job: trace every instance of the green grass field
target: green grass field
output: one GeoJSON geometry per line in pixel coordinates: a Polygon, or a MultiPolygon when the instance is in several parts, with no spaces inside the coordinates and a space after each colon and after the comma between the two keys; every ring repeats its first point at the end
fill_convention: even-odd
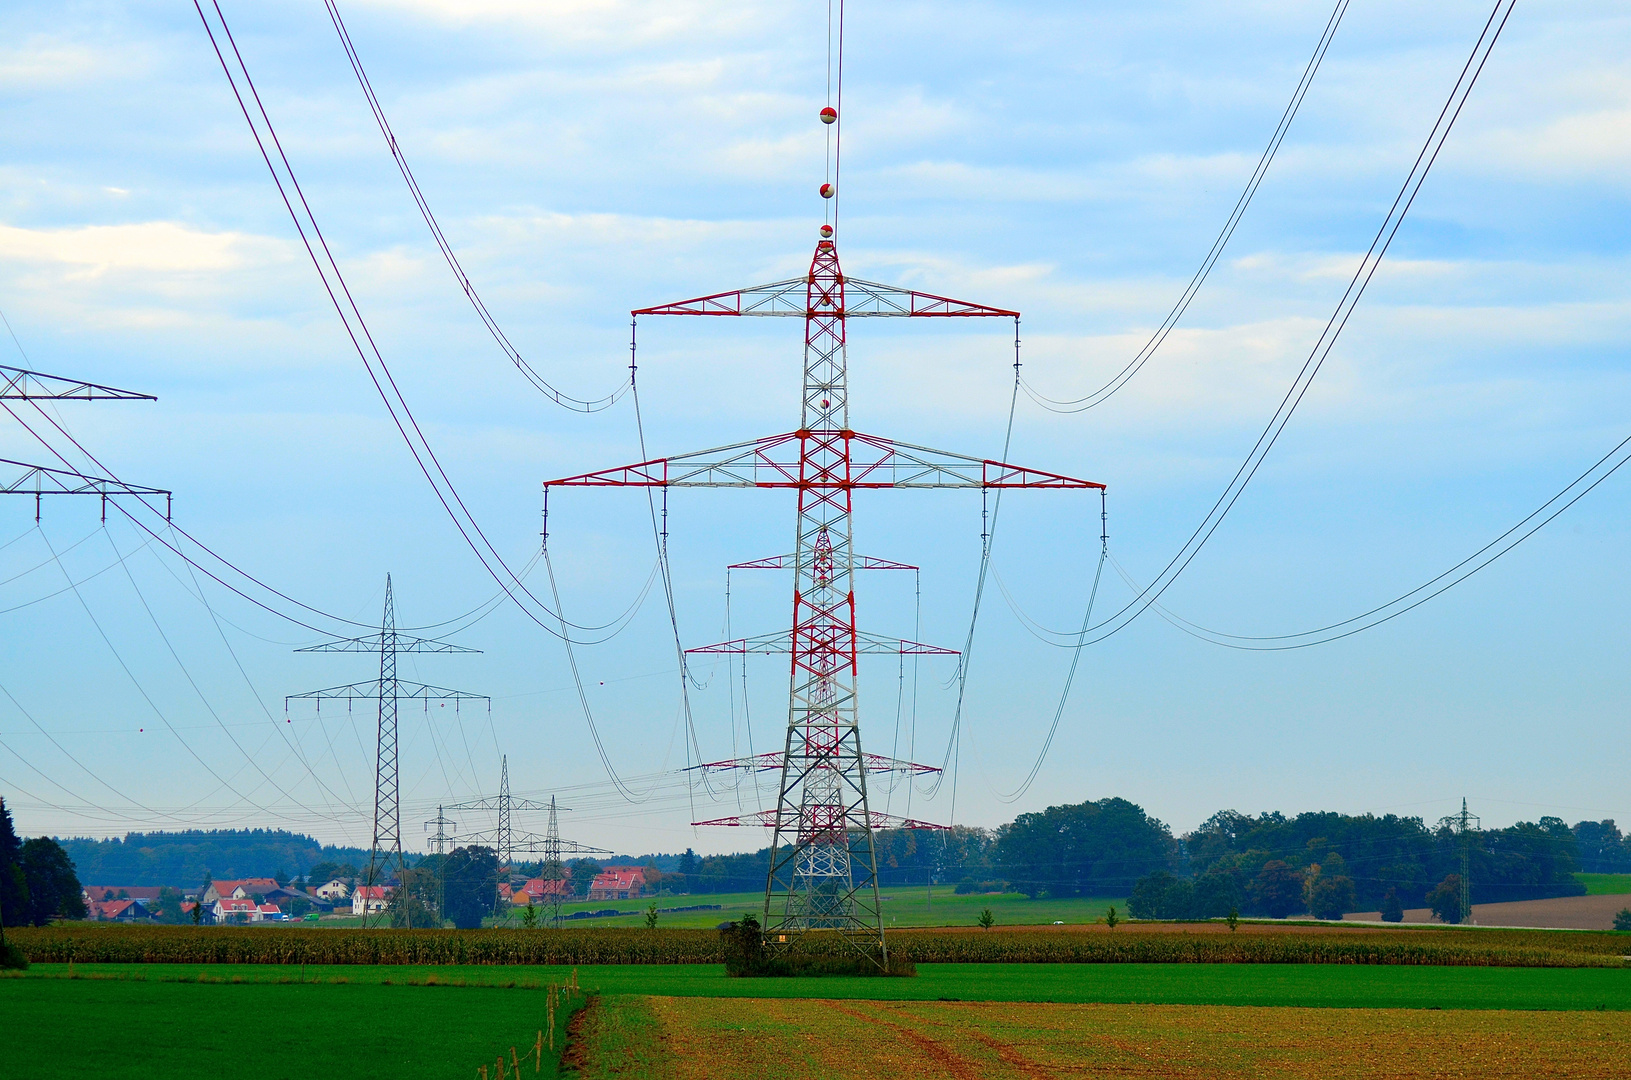
{"type": "MultiPolygon", "coordinates": [[[[545,1028],[546,994],[495,989],[383,985],[381,979],[351,983],[199,982],[9,977],[0,980],[0,1017],[4,1017],[0,1073],[23,1080],[83,1080],[87,1076],[117,1075],[124,1080],[161,1080],[247,1069],[263,1080],[297,1080],[316,1073],[393,1080],[469,1077],[511,1048],[530,1053],[538,1031],[545,1028]]],[[[558,1013],[556,1049],[544,1048],[542,1076],[556,1076],[565,1020],[558,1013]]],[[[535,1077],[530,1059],[523,1074],[535,1077]]]]}
{"type": "Polygon", "coordinates": [[[1631,874],[1597,874],[1577,873],[1574,878],[1586,886],[1587,895],[1618,895],[1631,894],[1631,874]]]}
{"type": "MultiPolygon", "coordinates": [[[[1126,914],[1125,898],[1029,899],[1018,893],[956,896],[951,887],[914,885],[883,889],[883,910],[886,926],[907,927],[973,925],[983,909],[990,907],[999,925],[1030,925],[1063,922],[1068,924],[1091,923],[1100,920],[1112,904],[1124,918],[1126,914]]],[[[571,925],[643,926],[641,917],[654,900],[659,908],[719,904],[719,910],[659,914],[659,926],[675,928],[704,928],[740,918],[741,914],[763,912],[763,892],[730,894],[669,896],[639,900],[562,904],[563,913],[614,909],[627,914],[599,919],[572,920],[571,925]]],[[[507,923],[519,926],[520,914],[512,914],[507,923]]]]}
{"type": "MultiPolygon", "coordinates": [[[[588,965],[577,969],[581,986],[609,994],[907,1000],[1028,1001],[1380,1008],[1631,1010],[1631,969],[1616,969],[1254,964],[923,964],[913,979],[818,977],[782,979],[730,979],[719,965],[588,965]]],[[[275,965],[75,965],[78,980],[66,981],[67,965],[39,964],[20,976],[0,979],[0,1003],[43,982],[83,986],[89,995],[102,981],[139,980],[195,985],[200,975],[216,981],[280,985],[302,979],[330,986],[335,978],[360,986],[436,992],[403,984],[433,978],[439,983],[465,982],[467,987],[517,988],[516,996],[532,1002],[519,1007],[541,1013],[542,992],[527,989],[565,981],[573,969],[554,967],[447,966],[425,967],[383,966],[282,967],[275,965]]]]}

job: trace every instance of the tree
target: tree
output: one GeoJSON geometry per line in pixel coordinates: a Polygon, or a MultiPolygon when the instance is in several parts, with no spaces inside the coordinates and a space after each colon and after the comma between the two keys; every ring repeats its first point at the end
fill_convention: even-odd
{"type": "Polygon", "coordinates": [[[169,887],[165,887],[160,890],[153,912],[154,916],[158,922],[173,925],[184,923],[184,918],[181,908],[182,897],[179,891],[169,887]]]}
{"type": "Polygon", "coordinates": [[[498,871],[496,854],[492,848],[480,846],[457,848],[447,855],[444,867],[445,916],[461,929],[478,929],[484,915],[491,911],[493,900],[493,882],[498,871]]]}
{"type": "Polygon", "coordinates": [[[1631,931],[1631,908],[1624,908],[1614,916],[1613,926],[1616,931],[1631,931]]]}
{"type": "Polygon", "coordinates": [[[996,921],[990,907],[982,909],[977,921],[978,925],[984,930],[989,931],[996,921]]]}
{"type": "Polygon", "coordinates": [[[1121,920],[1119,915],[1114,905],[1112,905],[1107,908],[1104,920],[1109,929],[1113,931],[1121,920]]]}
{"type": "Polygon", "coordinates": [[[1140,879],[1131,891],[1127,903],[1129,913],[1134,919],[1158,919],[1167,890],[1177,883],[1177,879],[1166,870],[1159,870],[1140,879]]]}
{"type": "Polygon", "coordinates": [[[28,921],[37,926],[47,925],[53,918],[82,919],[87,914],[81,888],[74,867],[63,848],[52,838],[40,837],[24,842],[21,851],[21,864],[29,896],[28,921]]]}
{"type": "Polygon", "coordinates": [[[1224,917],[1232,910],[1237,910],[1244,899],[1235,874],[1219,869],[1212,869],[1196,877],[1194,881],[1194,895],[1193,918],[1208,919],[1224,917]]]}
{"type": "Polygon", "coordinates": [[[1051,896],[1125,895],[1140,878],[1170,866],[1177,846],[1167,826],[1127,800],[1112,797],[1080,804],[1050,807],[1044,812],[1024,814],[999,831],[995,850],[1004,873],[1018,890],[1033,898],[1044,892],[1051,896]]]}
{"type": "Polygon", "coordinates": [[[1306,907],[1318,919],[1339,920],[1345,912],[1355,909],[1356,893],[1352,880],[1345,875],[1345,862],[1337,852],[1331,852],[1321,864],[1315,864],[1310,867],[1305,877],[1303,894],[1306,907]]]}
{"type": "Polygon", "coordinates": [[[538,912],[530,894],[528,894],[528,902],[525,909],[522,914],[522,924],[525,929],[535,929],[537,924],[538,916],[538,912]]]}
{"type": "Polygon", "coordinates": [[[689,848],[680,856],[676,869],[677,873],[684,875],[688,879],[697,872],[699,861],[693,849],[689,848]]]}
{"type": "Polygon", "coordinates": [[[1390,888],[1383,899],[1380,915],[1382,921],[1399,923],[1403,921],[1403,908],[1396,888],[1390,888]]]}
{"type": "Polygon", "coordinates": [[[595,877],[599,875],[602,869],[598,863],[590,859],[573,860],[570,866],[570,878],[573,895],[582,895],[586,896],[595,877]]]}
{"type": "Polygon", "coordinates": [[[21,862],[21,842],[14,830],[11,813],[0,796],[0,926],[18,926],[27,922],[30,905],[27,885],[21,862]]]}
{"type": "Polygon", "coordinates": [[[438,896],[438,885],[435,872],[429,867],[422,865],[406,868],[398,885],[389,890],[387,910],[391,927],[435,928],[441,926],[442,920],[437,910],[438,896]]]}
{"type": "Polygon", "coordinates": [[[1303,875],[1283,860],[1275,859],[1266,862],[1248,890],[1248,894],[1255,907],[1272,918],[1283,919],[1299,909],[1303,901],[1303,875]]]}
{"type": "Polygon", "coordinates": [[[658,911],[656,902],[653,901],[646,912],[644,918],[646,929],[653,930],[657,927],[658,919],[658,911]]]}
{"type": "Polygon", "coordinates": [[[1441,921],[1448,924],[1456,924],[1460,922],[1463,914],[1461,904],[1462,880],[1459,874],[1451,874],[1426,894],[1426,901],[1428,906],[1441,921]]]}

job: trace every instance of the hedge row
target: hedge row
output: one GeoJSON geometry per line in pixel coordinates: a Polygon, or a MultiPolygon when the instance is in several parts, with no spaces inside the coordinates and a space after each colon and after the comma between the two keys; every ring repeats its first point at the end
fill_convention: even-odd
{"type": "MultiPolygon", "coordinates": [[[[610,928],[542,930],[354,930],[307,928],[116,926],[72,923],[6,932],[32,962],[133,963],[484,965],[721,963],[723,958],[717,931],[610,928]]],[[[1021,933],[908,930],[889,933],[890,951],[917,963],[1283,963],[1545,967],[1622,967],[1626,940],[1618,935],[1495,931],[1424,931],[1255,933],[1244,927],[1237,933],[1029,931],[1021,933]]],[[[829,935],[813,934],[800,947],[816,955],[841,955],[845,945],[829,935]]]]}

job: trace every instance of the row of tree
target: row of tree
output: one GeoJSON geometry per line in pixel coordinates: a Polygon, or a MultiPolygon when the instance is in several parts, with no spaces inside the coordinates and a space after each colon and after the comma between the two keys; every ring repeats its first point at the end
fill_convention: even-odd
{"type": "Polygon", "coordinates": [[[284,830],[252,829],[248,830],[191,830],[170,832],[128,833],[122,838],[103,839],[71,838],[59,841],[83,878],[90,882],[115,882],[126,885],[161,886],[202,880],[212,876],[224,879],[265,877],[281,871],[280,882],[286,885],[289,875],[313,874],[319,865],[366,864],[368,850],[324,845],[313,837],[284,830]]]}
{"type": "Polygon", "coordinates": [[[56,841],[46,836],[22,841],[16,834],[10,812],[0,796],[0,922],[7,926],[44,925],[55,918],[84,918],[86,914],[82,888],[67,853],[56,841]]]}

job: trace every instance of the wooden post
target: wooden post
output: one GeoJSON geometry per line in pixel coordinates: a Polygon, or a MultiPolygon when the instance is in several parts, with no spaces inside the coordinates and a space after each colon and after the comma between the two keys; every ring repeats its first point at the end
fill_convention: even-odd
{"type": "Polygon", "coordinates": [[[510,1049],[511,1055],[512,1075],[518,1080],[521,1074],[521,1070],[517,1053],[516,1047],[512,1046],[510,1049]]]}
{"type": "Polygon", "coordinates": [[[540,1029],[537,1034],[537,1038],[535,1042],[535,1074],[541,1073],[541,1055],[543,1043],[543,1031],[540,1029]]]}

